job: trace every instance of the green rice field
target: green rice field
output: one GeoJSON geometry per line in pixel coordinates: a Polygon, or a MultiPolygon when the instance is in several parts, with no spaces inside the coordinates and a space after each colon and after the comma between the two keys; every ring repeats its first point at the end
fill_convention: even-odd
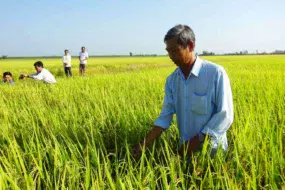
{"type": "Polygon", "coordinates": [[[229,148],[225,154],[219,152],[213,160],[205,150],[197,153],[191,158],[182,158],[178,155],[179,135],[175,118],[172,126],[151,146],[144,150],[141,158],[133,158],[132,153],[132,146],[138,143],[152,127],[153,122],[159,114],[162,107],[166,77],[174,71],[175,66],[168,57],[130,57],[90,58],[87,67],[87,76],[78,77],[78,59],[73,57],[72,65],[73,77],[66,79],[60,59],[12,59],[0,60],[0,73],[10,71],[13,75],[16,86],[0,85],[0,189],[285,189],[285,55],[250,55],[248,56],[223,56],[201,57],[223,66],[227,72],[231,81],[234,103],[234,121],[228,132],[229,148]],[[43,61],[45,67],[55,75],[58,84],[48,85],[30,79],[18,80],[20,73],[35,73],[33,63],[39,60],[43,61]]]}

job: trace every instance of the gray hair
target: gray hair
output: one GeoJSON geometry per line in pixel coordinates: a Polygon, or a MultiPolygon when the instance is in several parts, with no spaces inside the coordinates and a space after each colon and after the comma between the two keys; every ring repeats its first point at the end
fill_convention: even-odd
{"type": "Polygon", "coordinates": [[[188,46],[189,41],[193,41],[195,46],[195,35],[193,31],[189,26],[185,25],[183,25],[179,24],[170,29],[167,33],[164,38],[164,42],[165,42],[175,37],[177,37],[178,38],[177,43],[181,45],[185,48],[188,46]]]}

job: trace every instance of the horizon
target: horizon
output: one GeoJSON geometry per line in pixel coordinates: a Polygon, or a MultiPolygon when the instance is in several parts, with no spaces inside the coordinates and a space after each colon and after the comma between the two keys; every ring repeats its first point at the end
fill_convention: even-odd
{"type": "MultiPolygon", "coordinates": [[[[204,55],[206,54],[198,53],[196,51],[196,55],[201,56],[240,56],[261,55],[283,55],[285,54],[285,50],[279,50],[283,52],[276,53],[276,49],[275,51],[269,52],[249,52],[246,54],[240,54],[241,51],[237,52],[233,52],[221,53],[220,54],[213,52],[208,52],[211,53],[216,53],[212,55],[210,54],[204,55]]],[[[166,54],[134,54],[131,56],[129,55],[131,54],[113,55],[90,55],[89,53],[89,57],[163,57],[163,56],[168,57],[168,55],[166,54]]],[[[64,55],[47,55],[41,56],[43,55],[33,56],[16,56],[0,55],[0,60],[1,58],[3,59],[3,56],[8,56],[4,58],[5,59],[11,59],[16,58],[14,59],[23,58],[60,58],[64,55]]],[[[70,54],[71,57],[73,57],[77,58],[79,56],[77,55],[72,55],[70,54]]]]}

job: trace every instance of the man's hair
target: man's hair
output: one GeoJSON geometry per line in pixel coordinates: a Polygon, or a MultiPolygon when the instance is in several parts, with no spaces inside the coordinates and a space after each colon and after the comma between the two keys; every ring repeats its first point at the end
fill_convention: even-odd
{"type": "Polygon", "coordinates": [[[65,48],[64,52],[68,52],[67,48],[66,50],[65,48]]]}
{"type": "Polygon", "coordinates": [[[83,46],[82,45],[81,49],[85,48],[84,49],[86,48],[83,46]]]}
{"type": "Polygon", "coordinates": [[[11,72],[4,72],[3,74],[3,78],[7,76],[8,75],[10,75],[12,78],[12,76],[11,72]]]}
{"type": "Polygon", "coordinates": [[[195,46],[195,35],[193,31],[189,26],[185,25],[183,25],[179,24],[170,29],[167,33],[164,38],[164,42],[165,42],[173,38],[177,37],[177,43],[181,45],[185,48],[188,46],[189,42],[189,41],[193,41],[195,46]]]}
{"type": "Polygon", "coordinates": [[[40,61],[38,61],[34,63],[34,66],[41,67],[43,67],[43,63],[40,61]]]}

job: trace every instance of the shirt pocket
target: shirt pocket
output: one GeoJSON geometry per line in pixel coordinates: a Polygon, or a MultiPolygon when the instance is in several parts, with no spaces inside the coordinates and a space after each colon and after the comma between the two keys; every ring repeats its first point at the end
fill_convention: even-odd
{"type": "Polygon", "coordinates": [[[208,110],[207,99],[207,94],[205,95],[201,95],[194,93],[193,92],[191,99],[191,110],[196,113],[202,115],[203,115],[207,114],[208,110]]]}

